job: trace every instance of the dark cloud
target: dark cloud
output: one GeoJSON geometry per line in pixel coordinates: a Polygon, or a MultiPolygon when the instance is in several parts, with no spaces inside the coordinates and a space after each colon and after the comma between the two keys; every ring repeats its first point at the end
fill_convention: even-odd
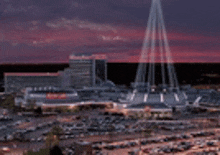
{"type": "MultiPolygon", "coordinates": [[[[110,55],[111,61],[116,60],[121,61],[124,54],[131,62],[132,58],[136,60],[141,50],[146,25],[148,19],[151,0],[59,0],[2,0],[0,7],[0,20],[2,52],[1,62],[6,61],[26,61],[31,60],[36,61],[41,57],[46,61],[64,60],[70,53],[75,52],[106,53],[110,55]]],[[[220,20],[219,0],[213,0],[212,2],[205,0],[161,0],[168,34],[170,41],[171,48],[176,52],[175,59],[180,55],[186,60],[187,58],[203,62],[209,51],[214,55],[220,49],[219,44],[220,32],[219,34],[220,20]],[[179,52],[187,51],[185,57],[179,52]]],[[[206,58],[210,61],[212,56],[206,58]]],[[[215,60],[220,57],[216,55],[215,60]]]]}
{"type": "MultiPolygon", "coordinates": [[[[83,0],[42,0],[4,0],[2,6],[1,12],[3,12],[3,17],[11,17],[15,17],[20,20],[52,20],[60,18],[66,18],[71,19],[76,18],[102,23],[125,24],[137,25],[146,26],[149,10],[151,4],[150,0],[83,0]]],[[[216,31],[220,24],[220,20],[218,20],[220,15],[219,6],[220,2],[218,0],[214,0],[211,2],[204,0],[197,1],[193,0],[162,0],[163,11],[167,26],[177,29],[187,28],[187,29],[212,31],[216,31]]]]}

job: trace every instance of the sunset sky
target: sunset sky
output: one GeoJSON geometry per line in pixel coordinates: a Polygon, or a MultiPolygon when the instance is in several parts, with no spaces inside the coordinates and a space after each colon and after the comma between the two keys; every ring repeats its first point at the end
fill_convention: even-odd
{"type": "MultiPolygon", "coordinates": [[[[68,57],[71,53],[76,54],[81,53],[106,54],[108,58],[108,62],[138,62],[146,29],[151,0],[1,0],[0,5],[0,63],[23,63],[68,62],[68,57]]],[[[220,62],[220,0],[161,0],[170,46],[174,62],[220,62]]]]}

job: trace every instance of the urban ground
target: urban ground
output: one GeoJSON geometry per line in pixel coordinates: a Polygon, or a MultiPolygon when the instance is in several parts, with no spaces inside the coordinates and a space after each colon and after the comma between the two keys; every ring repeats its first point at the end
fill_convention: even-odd
{"type": "Polygon", "coordinates": [[[175,113],[173,119],[165,120],[156,119],[152,120],[149,120],[145,118],[129,117],[114,113],[109,113],[104,110],[106,109],[81,109],[80,111],[43,116],[41,115],[27,116],[10,112],[0,116],[0,146],[2,154],[14,154],[12,153],[22,154],[30,150],[34,152],[37,152],[48,147],[48,142],[50,147],[56,144],[60,147],[63,153],[67,155],[75,154],[75,142],[90,142],[93,149],[93,154],[100,155],[112,155],[137,154],[141,152],[141,154],[150,154],[154,155],[159,154],[186,154],[191,155],[220,154],[220,129],[219,112],[213,113],[206,112],[197,114],[187,113],[175,113]],[[57,139],[48,140],[51,131],[56,131],[57,139]]]}

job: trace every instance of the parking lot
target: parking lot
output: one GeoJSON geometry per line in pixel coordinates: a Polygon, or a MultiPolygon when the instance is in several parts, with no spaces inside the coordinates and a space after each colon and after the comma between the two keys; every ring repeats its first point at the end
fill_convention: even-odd
{"type": "Polygon", "coordinates": [[[208,126],[203,124],[204,122],[209,124],[211,122],[203,121],[197,121],[195,124],[195,120],[151,120],[137,119],[120,115],[106,113],[94,110],[89,110],[74,114],[66,114],[43,117],[36,117],[12,115],[8,115],[7,117],[0,119],[0,134],[1,146],[7,146],[12,148],[16,145],[17,148],[28,149],[44,148],[47,134],[48,134],[53,126],[59,126],[64,131],[60,136],[60,145],[65,152],[70,155],[74,153],[74,146],[69,145],[79,140],[84,141],[92,142],[95,154],[120,154],[120,152],[131,152],[141,148],[146,154],[163,154],[187,152],[196,148],[202,150],[202,146],[210,148],[214,148],[214,146],[219,145],[218,139],[206,139],[210,137],[218,137],[220,133],[213,131],[202,131],[216,128],[212,125],[208,126]],[[202,126],[207,128],[200,128],[202,126]],[[201,144],[198,143],[200,139],[201,144]]]}
{"type": "Polygon", "coordinates": [[[184,154],[201,151],[202,152],[207,152],[218,153],[220,152],[219,148],[220,142],[220,133],[218,130],[217,132],[211,131],[201,131],[199,132],[195,132],[179,135],[180,134],[175,135],[165,136],[153,138],[139,139],[134,140],[130,141],[125,141],[108,144],[100,145],[99,144],[100,148],[95,148],[98,150],[102,150],[102,153],[111,155],[116,154],[127,154],[135,151],[141,149],[143,152],[143,154],[184,154]]]}

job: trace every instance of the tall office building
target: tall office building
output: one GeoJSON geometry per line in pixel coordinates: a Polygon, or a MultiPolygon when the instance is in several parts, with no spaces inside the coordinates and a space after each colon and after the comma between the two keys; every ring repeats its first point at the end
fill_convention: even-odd
{"type": "Polygon", "coordinates": [[[106,56],[104,55],[98,55],[92,54],[94,55],[70,55],[69,58],[69,68],[66,68],[64,71],[60,72],[59,72],[61,76],[62,81],[61,83],[62,87],[72,87],[76,88],[89,87],[94,86],[106,81],[107,77],[107,69],[106,56]]]}

